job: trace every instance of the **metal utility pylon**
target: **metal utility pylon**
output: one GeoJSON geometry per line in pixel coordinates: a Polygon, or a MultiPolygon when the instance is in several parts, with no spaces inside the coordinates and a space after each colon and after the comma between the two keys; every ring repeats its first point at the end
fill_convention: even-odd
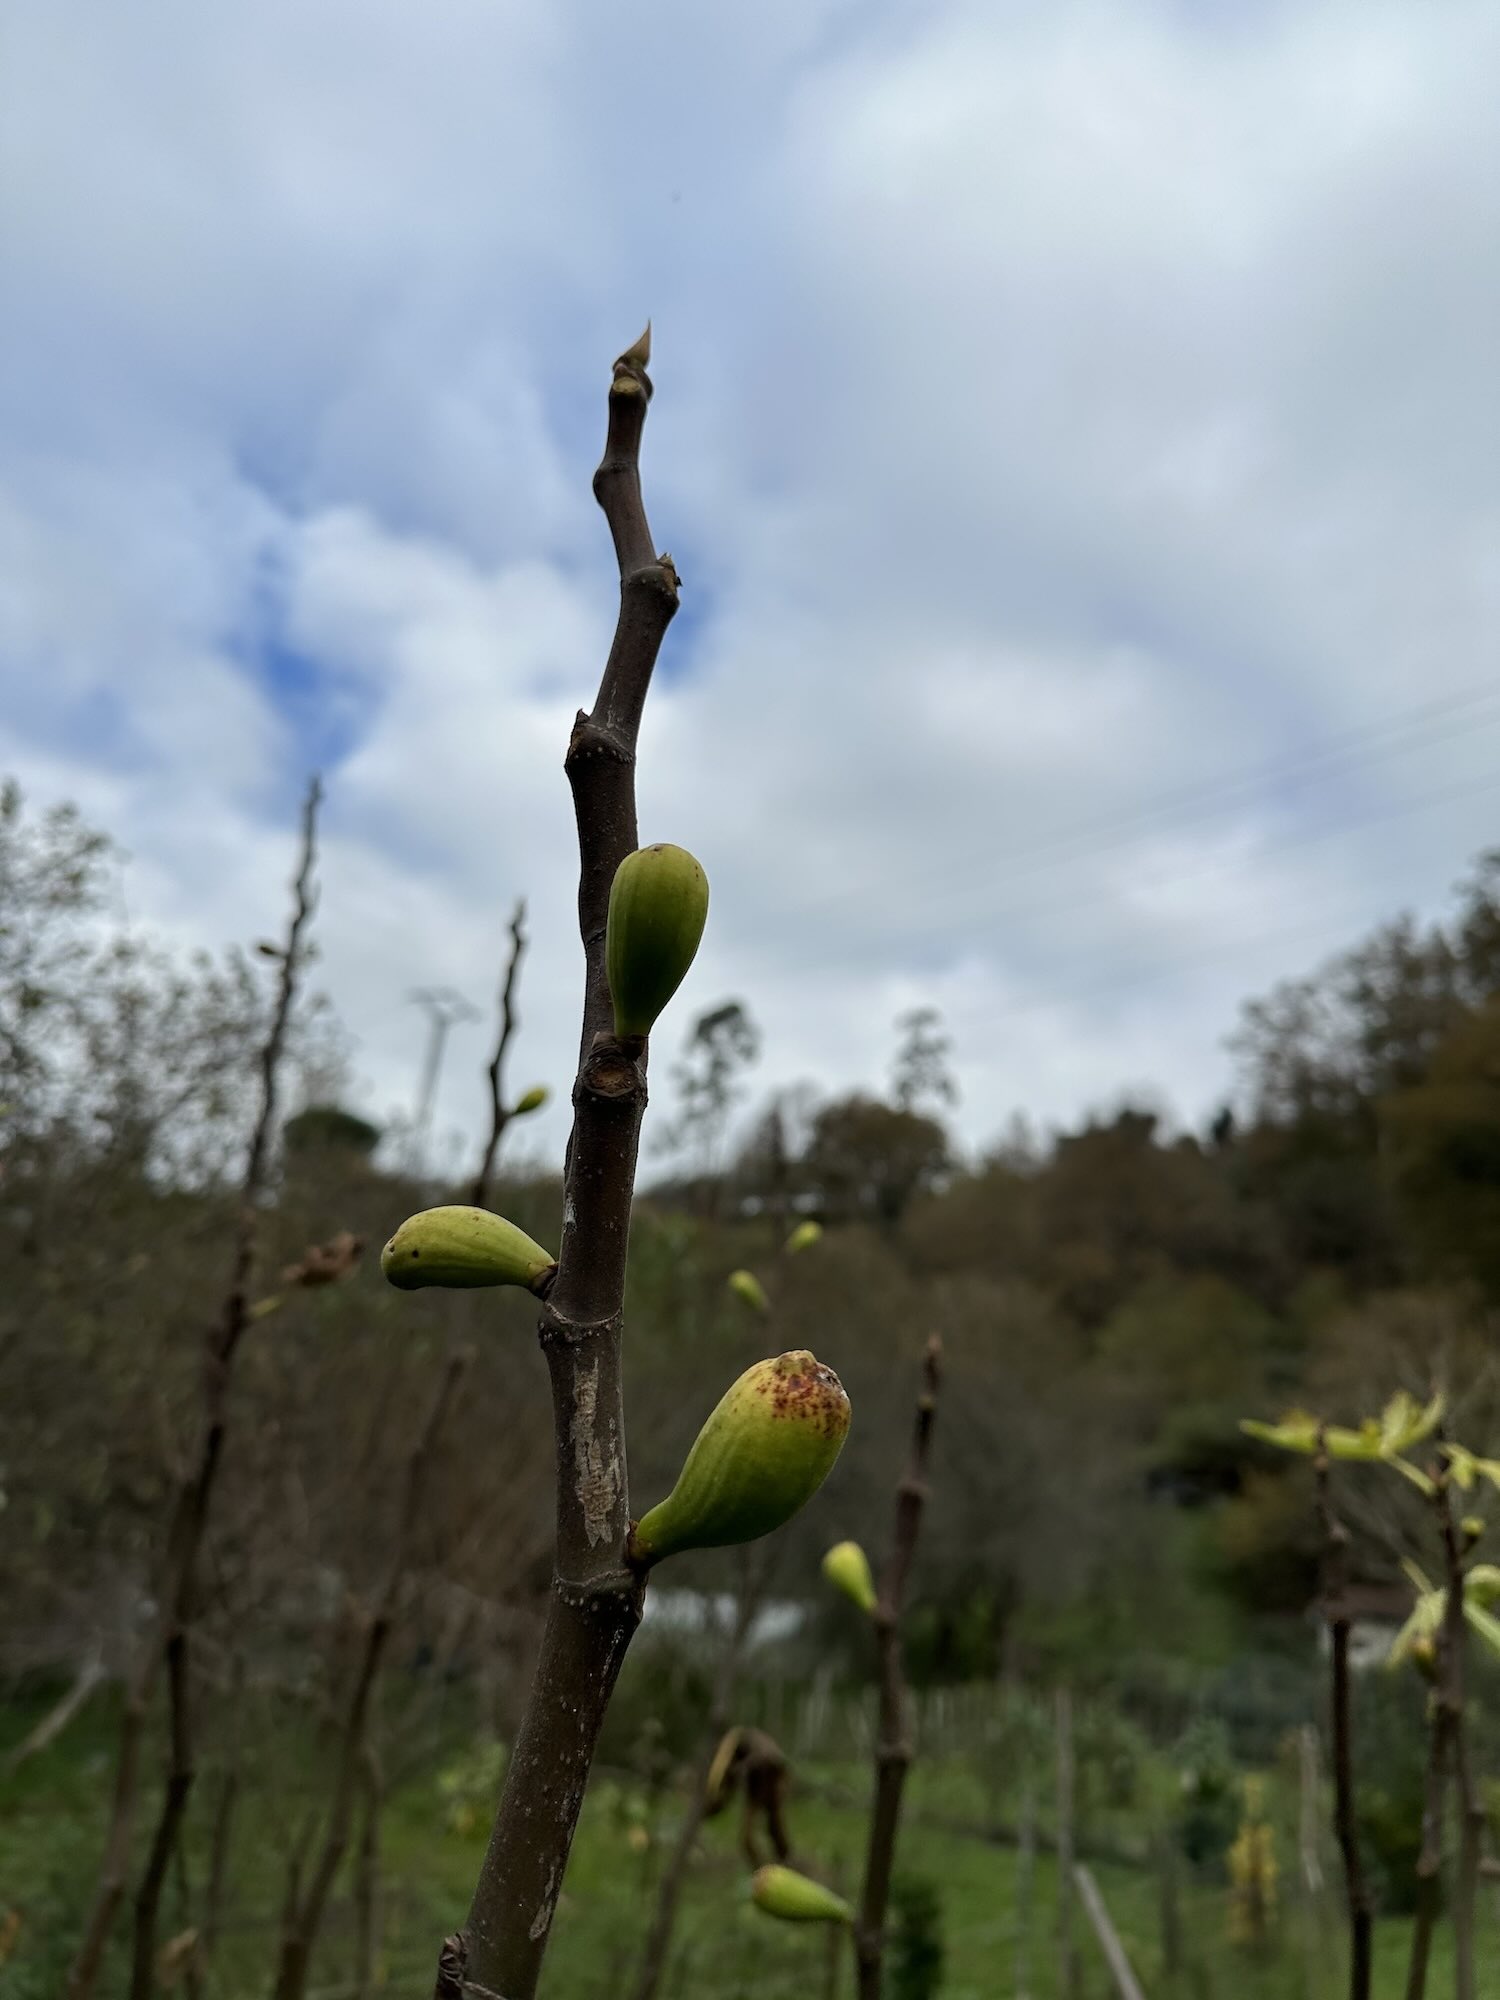
{"type": "Polygon", "coordinates": [[[479,1018],[479,1011],[454,989],[447,987],[412,989],[408,999],[427,1010],[429,1026],[410,1140],[409,1170],[418,1177],[425,1172],[428,1139],[443,1057],[449,1032],[457,1022],[479,1018]]]}

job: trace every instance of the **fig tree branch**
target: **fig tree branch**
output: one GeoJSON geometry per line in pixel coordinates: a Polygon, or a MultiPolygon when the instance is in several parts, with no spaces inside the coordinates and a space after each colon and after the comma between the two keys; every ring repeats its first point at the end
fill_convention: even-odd
{"type": "Polygon", "coordinates": [[[533,2000],[600,1728],[622,1660],[640,1619],[643,1584],[625,1560],[629,1513],[620,1356],[626,1257],[640,1127],[646,1101],[644,1052],[617,1041],[604,954],[609,897],[616,870],[638,846],[635,788],[636,738],[657,652],[678,603],[678,580],[670,558],[656,554],[641,496],[638,453],[650,395],[649,332],[613,365],[605,449],[593,483],[614,543],[621,583],[618,622],[593,709],[578,715],[564,762],[575,803],[580,863],[578,913],[586,961],[585,997],[557,1276],[542,1312],[539,1331],[551,1378],[556,1458],[556,1558],[548,1616],[527,1705],[514,1743],[499,1808],[466,1924],[442,1945],[435,1988],[439,2000],[488,1995],[533,2000]]]}

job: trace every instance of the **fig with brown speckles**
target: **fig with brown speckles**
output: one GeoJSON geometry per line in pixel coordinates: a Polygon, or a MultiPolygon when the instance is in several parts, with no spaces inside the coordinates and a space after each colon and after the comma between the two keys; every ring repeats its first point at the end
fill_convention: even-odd
{"type": "Polygon", "coordinates": [[[744,1543],[768,1534],[792,1518],[819,1488],[839,1455],[850,1423],[850,1405],[837,1375],[806,1350],[795,1350],[757,1363],[733,1384],[707,1420],[688,1455],[672,1493],[643,1517],[631,1534],[631,1554],[636,1561],[647,1565],[687,1549],[744,1543]]]}

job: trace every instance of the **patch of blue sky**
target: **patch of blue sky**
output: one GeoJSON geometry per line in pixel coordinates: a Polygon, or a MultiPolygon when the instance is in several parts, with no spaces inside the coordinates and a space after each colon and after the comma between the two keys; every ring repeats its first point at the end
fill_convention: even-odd
{"type": "Polygon", "coordinates": [[[61,693],[43,656],[28,662],[25,672],[16,672],[12,663],[0,663],[0,679],[5,683],[5,699],[0,711],[0,768],[5,762],[6,743],[128,776],[148,770],[155,760],[138,728],[137,705],[125,662],[120,662],[113,684],[97,684],[75,692],[61,693]]]}
{"type": "Polygon", "coordinates": [[[366,682],[339,662],[321,658],[293,643],[287,631],[286,585],[281,563],[273,551],[264,551],[249,582],[244,617],[228,648],[230,656],[259,689],[290,734],[303,762],[326,773],[336,768],[352,751],[373,706],[366,682]]]}

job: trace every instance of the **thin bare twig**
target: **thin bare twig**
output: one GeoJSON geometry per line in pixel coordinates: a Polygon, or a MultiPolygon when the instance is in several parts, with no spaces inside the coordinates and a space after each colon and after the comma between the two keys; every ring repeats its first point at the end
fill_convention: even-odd
{"type": "Polygon", "coordinates": [[[384,1798],[384,1776],[380,1761],[373,1747],[367,1745],[364,1756],[364,1812],[356,1860],[354,1890],[355,1920],[355,1987],[352,2000],[369,2000],[376,1987],[381,1925],[380,1877],[380,1827],[384,1798]]]}
{"type": "Polygon", "coordinates": [[[1349,1654],[1350,1616],[1348,1605],[1348,1532],[1335,1510],[1331,1493],[1330,1464],[1325,1435],[1320,1434],[1314,1466],[1317,1504],[1324,1542],[1323,1606],[1330,1633],[1332,1740],[1336,1832],[1343,1862],[1350,1943],[1349,2000],[1370,2000],[1372,1969],[1372,1915],[1359,1851],[1355,1818],[1349,1654]]]}
{"type": "Polygon", "coordinates": [[[242,1653],[236,1653],[231,1666],[227,1757],[215,1810],[210,1845],[208,1876],[197,1940],[189,1965],[189,1989],[191,2000],[196,2000],[208,1980],[219,1935],[234,1825],[240,1797],[243,1738],[242,1715],[245,1685],[245,1661],[242,1653]]]}
{"type": "Polygon", "coordinates": [[[304,954],[304,934],[316,902],[312,886],[321,785],[313,778],[303,807],[301,855],[285,944],[277,952],[280,970],[270,1022],[259,1055],[260,1097],[242,1181],[230,1280],[220,1315],[205,1335],[199,1428],[193,1455],[175,1495],[166,1544],[156,1621],[139,1648],[122,1712],[114,1783],[103,1862],[85,1933],[68,1976],[67,2000],[89,2000],[124,1890],[138,1803],[141,1742],[157,1680],[165,1671],[169,1701],[169,1765],[161,1809],[136,1894],[130,2000],[147,2000],[154,1987],[159,1901],[194,1778],[189,1643],[199,1559],[224,1444],[229,1383],[236,1353],[250,1317],[249,1295],[278,1103],[280,1071],[304,954]]]}
{"type": "Polygon", "coordinates": [[[284,1910],[275,2000],[302,2000],[313,1949],[337,1872],[347,1848],[363,1776],[370,1710],[389,1638],[393,1628],[428,1470],[435,1457],[438,1435],[469,1358],[464,1351],[451,1354],[423,1425],[407,1457],[400,1510],[390,1560],[367,1622],[340,1734],[332,1801],[305,1893],[298,1888],[289,1895],[284,1910]]]}
{"type": "Polygon", "coordinates": [[[629,1510],[620,1358],[626,1253],[640,1126],[646,1100],[644,1053],[615,1039],[604,951],[609,894],[618,865],[638,846],[635,788],[635,742],[656,656],[678,601],[678,579],[670,558],[656,554],[640,492],[639,448],[649,397],[649,333],[614,364],[605,451],[593,483],[615,545],[621,588],[619,619],[593,710],[577,717],[565,762],[574,798],[580,853],[579,922],[586,958],[586,988],[557,1280],[541,1314],[540,1335],[552,1382],[557,1477],[555,1576],[540,1654],[467,1923],[442,1946],[434,1989],[438,2000],[459,2000],[466,1990],[533,2000],[599,1731],[620,1667],[641,1615],[643,1584],[626,1563],[629,1510]]]}
{"type": "Polygon", "coordinates": [[[938,1334],[929,1336],[923,1358],[923,1389],[918,1398],[909,1465],[897,1488],[893,1540],[873,1615],[880,1667],[875,1799],[868,1838],[860,1907],[853,1935],[858,2000],[879,2000],[885,1943],[885,1924],[903,1791],[913,1753],[908,1702],[902,1660],[900,1618],[928,1491],[927,1468],[941,1376],[942,1345],[938,1334]]]}
{"type": "Polygon", "coordinates": [[[0,1774],[10,1778],[24,1764],[55,1741],[82,1710],[107,1676],[101,1657],[96,1653],[84,1661],[68,1690],[29,1733],[10,1751],[0,1767],[0,1774]]]}
{"type": "Polygon", "coordinates": [[[501,993],[501,1016],[495,1052],[486,1072],[490,1092],[491,1126],[472,1189],[471,1200],[476,1207],[486,1207],[495,1159],[505,1131],[515,1111],[504,1100],[504,1067],[510,1044],[518,1027],[515,997],[520,965],[526,949],[527,939],[524,929],[526,906],[524,899],[518,899],[509,928],[511,942],[501,993]]]}

